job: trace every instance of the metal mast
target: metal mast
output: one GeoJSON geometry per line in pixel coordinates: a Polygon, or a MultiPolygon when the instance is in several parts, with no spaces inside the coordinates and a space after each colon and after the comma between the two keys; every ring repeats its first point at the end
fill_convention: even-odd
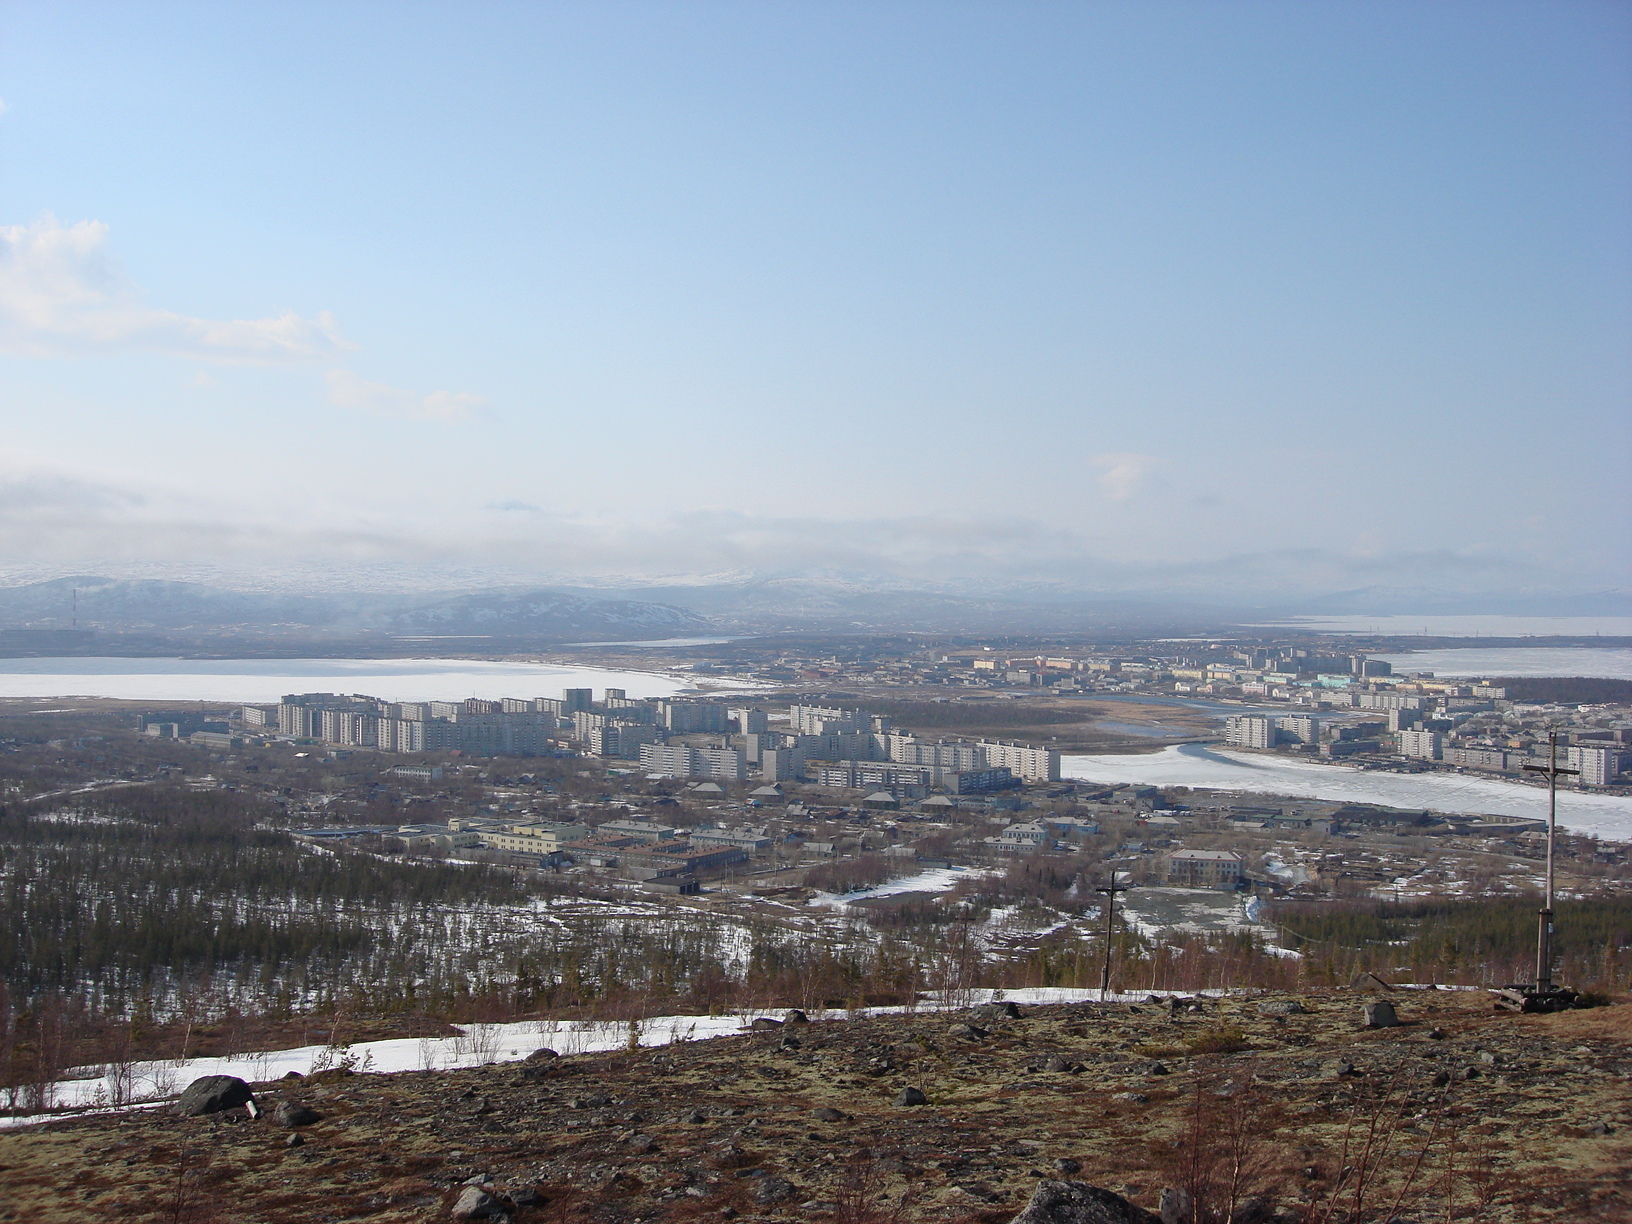
{"type": "Polygon", "coordinates": [[[1554,838],[1556,827],[1556,791],[1558,778],[1563,775],[1576,775],[1580,771],[1559,768],[1557,760],[1558,733],[1556,729],[1549,732],[1549,762],[1546,767],[1527,765],[1524,771],[1544,774],[1549,780],[1549,808],[1547,834],[1545,891],[1544,905],[1539,913],[1535,983],[1535,993],[1544,994],[1552,991],[1552,951],[1554,880],[1554,838]]]}

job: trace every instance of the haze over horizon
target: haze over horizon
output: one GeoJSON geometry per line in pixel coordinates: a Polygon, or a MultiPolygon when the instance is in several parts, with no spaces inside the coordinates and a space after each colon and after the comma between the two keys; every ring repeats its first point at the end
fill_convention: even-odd
{"type": "Polygon", "coordinates": [[[326,5],[0,4],[0,567],[0,583],[85,573],[187,577],[249,585],[624,583],[784,576],[1004,591],[1053,590],[1268,605],[1365,587],[1420,591],[1423,599],[1568,598],[1626,587],[1631,562],[1632,336],[1632,12],[1616,4],[1169,3],[326,5]]]}

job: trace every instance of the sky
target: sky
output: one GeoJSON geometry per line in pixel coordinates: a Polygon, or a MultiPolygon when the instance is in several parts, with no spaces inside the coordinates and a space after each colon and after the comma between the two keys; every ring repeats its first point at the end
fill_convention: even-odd
{"type": "Polygon", "coordinates": [[[0,3],[0,582],[74,572],[210,574],[321,582],[593,579],[807,573],[906,581],[1211,594],[1400,587],[1437,591],[1565,593],[1625,588],[1632,563],[1632,38],[1624,3],[894,2],[617,3],[0,3]]]}

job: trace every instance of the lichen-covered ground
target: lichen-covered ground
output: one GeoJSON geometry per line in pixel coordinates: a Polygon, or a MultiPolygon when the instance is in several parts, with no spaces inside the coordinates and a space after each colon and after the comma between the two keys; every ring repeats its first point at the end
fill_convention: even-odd
{"type": "Polygon", "coordinates": [[[0,1135],[0,1221],[266,1222],[445,1220],[471,1178],[518,1221],[814,1220],[848,1224],[888,1220],[1007,1221],[1058,1161],[1081,1162],[1080,1177],[1155,1209],[1161,1188],[1193,1180],[1234,1150],[1272,1217],[1302,1220],[1309,1203],[1325,1205],[1348,1168],[1332,1219],[1382,1219],[1397,1198],[1408,1220],[1629,1220],[1632,1205],[1632,1005],[1536,1017],[1491,1012],[1488,995],[1448,991],[1393,991],[1402,1027],[1362,1029],[1363,994],[1338,992],[1200,1002],[1196,1011],[1155,1004],[1021,1007],[1018,1019],[966,1011],[801,1024],[683,1045],[445,1072],[318,1076],[257,1086],[264,1107],[286,1098],[312,1105],[324,1118],[295,1132],[241,1110],[195,1119],[158,1109],[60,1122],[0,1135]],[[1262,1014],[1294,999],[1307,1011],[1284,1016],[1262,1014]],[[926,1104],[896,1105],[906,1088],[920,1089],[926,1104]]]}

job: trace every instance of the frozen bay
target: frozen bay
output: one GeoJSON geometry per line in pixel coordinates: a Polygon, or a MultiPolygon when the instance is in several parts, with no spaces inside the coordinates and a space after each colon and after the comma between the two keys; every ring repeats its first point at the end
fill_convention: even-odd
{"type": "MultiPolygon", "coordinates": [[[[1545,819],[1548,810],[1546,789],[1491,778],[1445,772],[1400,774],[1266,755],[1220,751],[1197,744],[1168,747],[1157,753],[1118,755],[1070,755],[1061,760],[1064,777],[1096,782],[1250,791],[1342,802],[1359,802],[1460,813],[1482,813],[1545,819]]],[[[1632,797],[1564,790],[1558,795],[1559,826],[1616,840],[1632,840],[1632,797]]]]}
{"type": "Polygon", "coordinates": [[[691,686],[688,678],[644,672],[518,662],[453,659],[214,659],[84,657],[0,659],[0,698],[95,697],[153,701],[276,702],[284,694],[306,692],[362,693],[391,701],[559,697],[564,688],[624,688],[632,698],[670,696],[691,686]]]}

